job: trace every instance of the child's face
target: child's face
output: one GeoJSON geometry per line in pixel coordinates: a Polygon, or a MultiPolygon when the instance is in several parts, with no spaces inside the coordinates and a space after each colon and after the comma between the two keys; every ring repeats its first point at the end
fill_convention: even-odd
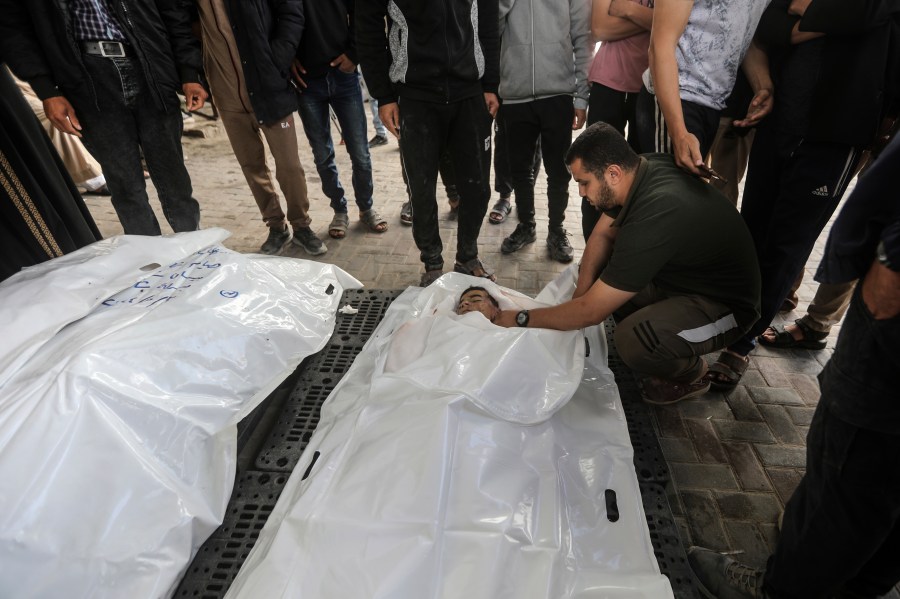
{"type": "Polygon", "coordinates": [[[500,311],[494,304],[492,300],[486,292],[481,290],[472,290],[463,294],[460,298],[456,312],[461,315],[471,312],[480,312],[487,318],[492,321],[500,311]]]}

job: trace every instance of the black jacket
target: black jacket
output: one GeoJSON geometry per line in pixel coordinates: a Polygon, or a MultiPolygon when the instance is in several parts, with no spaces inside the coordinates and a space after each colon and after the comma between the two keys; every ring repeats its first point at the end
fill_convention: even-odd
{"type": "Polygon", "coordinates": [[[330,68],[330,62],[342,54],[346,54],[354,63],[358,63],[353,34],[354,12],[354,0],[303,0],[306,27],[297,52],[297,57],[306,70],[309,77],[317,77],[324,76],[330,68]]]}
{"type": "Polygon", "coordinates": [[[242,69],[255,116],[260,123],[276,122],[297,110],[297,94],[291,83],[291,64],[304,29],[303,0],[228,0],[226,4],[239,53],[242,60],[242,69]]]}
{"type": "Polygon", "coordinates": [[[804,64],[797,64],[811,48],[801,49],[790,44],[790,32],[799,17],[787,15],[788,0],[774,0],[765,11],[757,31],[757,37],[769,50],[775,87],[775,111],[772,116],[787,127],[794,127],[800,121],[802,131],[795,132],[810,141],[841,143],[863,148],[871,144],[884,115],[897,104],[900,82],[900,0],[861,0],[849,3],[844,0],[813,0],[800,21],[799,30],[825,33],[824,37],[805,44],[820,44],[812,61],[818,68],[808,74],[804,64]],[[790,108],[795,112],[801,111],[806,114],[784,114],[784,97],[788,87],[798,85],[798,79],[806,79],[809,95],[790,108]]]}
{"type": "Polygon", "coordinates": [[[394,103],[398,96],[417,100],[444,103],[454,102],[487,92],[496,93],[499,82],[499,13],[498,0],[390,0],[391,14],[388,10],[389,0],[362,0],[356,5],[355,20],[356,45],[369,91],[382,104],[394,103]],[[477,11],[477,38],[472,18],[477,11]],[[385,33],[385,17],[389,18],[389,35],[385,33]]]}
{"type": "MultiPolygon", "coordinates": [[[[63,95],[89,95],[96,97],[81,59],[81,53],[70,31],[67,0],[0,0],[0,53],[17,76],[29,83],[41,99],[63,95]]],[[[187,15],[178,5],[178,0],[110,0],[109,4],[124,29],[124,33],[137,55],[157,105],[164,110],[172,105],[172,96],[187,82],[199,82],[202,69],[199,42],[192,36],[187,15]]]]}

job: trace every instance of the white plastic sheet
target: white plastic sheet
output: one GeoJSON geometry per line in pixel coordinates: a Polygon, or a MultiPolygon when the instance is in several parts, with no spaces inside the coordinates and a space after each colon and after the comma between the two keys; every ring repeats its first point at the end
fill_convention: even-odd
{"type": "MultiPolygon", "coordinates": [[[[449,312],[461,291],[471,284],[483,285],[506,306],[534,307],[534,300],[463,275],[449,274],[425,290],[408,289],[391,306],[375,333],[324,405],[318,427],[226,598],[233,599],[459,598],[464,599],[577,598],[671,598],[669,581],[659,573],[647,530],[632,462],[632,449],[612,373],[605,367],[606,347],[599,326],[586,331],[592,352],[585,360],[583,334],[494,327],[480,314],[454,315],[449,312]],[[611,523],[604,500],[607,488],[616,492],[619,519],[611,523]],[[314,455],[319,455],[304,481],[314,455]]],[[[555,302],[572,290],[573,272],[568,272],[539,298],[555,302]]]]}
{"type": "Polygon", "coordinates": [[[5,340],[0,363],[0,597],[151,598],[170,596],[195,551],[221,522],[233,484],[236,453],[236,423],[259,403],[302,359],[323,347],[333,331],[335,313],[343,288],[359,287],[359,282],[334,266],[298,260],[236,254],[216,244],[228,235],[219,229],[158,238],[125,236],[106,240],[15,275],[0,285],[0,314],[5,340]]]}

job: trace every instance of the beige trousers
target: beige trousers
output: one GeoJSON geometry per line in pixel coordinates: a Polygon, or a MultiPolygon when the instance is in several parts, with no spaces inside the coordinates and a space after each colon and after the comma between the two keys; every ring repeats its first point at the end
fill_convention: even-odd
{"type": "Polygon", "coordinates": [[[68,173],[76,183],[81,183],[97,177],[103,173],[99,164],[86,149],[79,138],[69,134],[63,133],[56,129],[45,115],[42,102],[27,83],[16,79],[17,84],[34,112],[49,135],[52,144],[60,156],[68,173]]]}
{"type": "Polygon", "coordinates": [[[311,222],[305,173],[300,161],[293,114],[277,122],[259,125],[253,113],[224,111],[220,109],[220,116],[233,150],[266,225],[270,227],[281,228],[286,220],[266,160],[265,147],[263,141],[263,135],[275,160],[275,176],[284,195],[287,207],[287,220],[293,228],[308,227],[311,222]]]}

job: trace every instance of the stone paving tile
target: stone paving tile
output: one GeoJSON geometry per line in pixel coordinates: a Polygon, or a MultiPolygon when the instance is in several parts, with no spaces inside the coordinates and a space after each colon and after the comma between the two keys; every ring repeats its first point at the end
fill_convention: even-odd
{"type": "Polygon", "coordinates": [[[778,358],[758,357],[754,355],[752,359],[753,365],[761,374],[769,387],[791,387],[789,376],[783,369],[778,358]]]}
{"type": "Polygon", "coordinates": [[[676,486],[679,490],[688,489],[708,489],[737,490],[739,487],[732,470],[727,464],[687,464],[673,463],[671,468],[676,486]]]}
{"type": "Polygon", "coordinates": [[[728,457],[710,421],[705,419],[685,419],[685,423],[690,433],[695,448],[701,462],[708,463],[728,463],[728,457]]]}
{"type": "Polygon", "coordinates": [[[730,407],[732,412],[737,420],[745,422],[762,422],[764,419],[760,412],[756,403],[750,395],[746,385],[740,385],[735,389],[724,396],[730,407]]]}
{"type": "Polygon", "coordinates": [[[655,406],[653,411],[657,426],[657,431],[661,437],[665,437],[688,438],[688,433],[680,413],[669,406],[661,407],[655,406]]]}
{"type": "Polygon", "coordinates": [[[757,443],[755,447],[764,466],[776,466],[801,468],[805,467],[806,461],[806,451],[804,446],[787,446],[771,444],[769,445],[757,443]]]}
{"type": "Polygon", "coordinates": [[[724,443],[724,447],[729,456],[729,461],[742,488],[747,491],[772,491],[773,489],[765,470],[756,455],[751,444],[745,443],[724,443]]]}
{"type": "Polygon", "coordinates": [[[775,437],[765,422],[742,422],[722,420],[714,420],[713,424],[721,439],[731,441],[743,441],[769,443],[775,442],[775,437]]]}
{"type": "Polygon", "coordinates": [[[760,405],[759,408],[763,415],[770,429],[779,443],[794,445],[800,445],[804,443],[804,438],[798,430],[784,406],[778,405],[760,405]]]}
{"type": "Polygon", "coordinates": [[[803,401],[793,388],[750,387],[748,390],[752,398],[759,404],[801,405],[805,405],[803,401]]]}
{"type": "Polygon", "coordinates": [[[702,419],[714,418],[719,419],[724,419],[733,418],[730,407],[723,399],[721,394],[711,392],[701,397],[682,401],[677,404],[677,409],[683,418],[702,419]]]}
{"type": "Polygon", "coordinates": [[[812,419],[813,413],[817,410],[814,408],[803,408],[795,406],[785,406],[784,409],[790,417],[792,422],[798,426],[808,426],[812,419]]]}
{"type": "Polygon", "coordinates": [[[682,438],[660,438],[659,441],[664,454],[669,462],[674,462],[695,463],[699,461],[697,454],[694,449],[694,445],[690,439],[682,438]]]}
{"type": "Polygon", "coordinates": [[[783,509],[774,493],[732,493],[718,492],[714,494],[720,511],[724,518],[736,520],[756,520],[774,523],[783,509]]]}
{"type": "Polygon", "coordinates": [[[689,543],[699,546],[721,551],[729,548],[729,543],[723,526],[723,522],[715,501],[708,491],[682,491],[680,494],[685,506],[685,515],[690,536],[689,543]]]}
{"type": "Polygon", "coordinates": [[[785,468],[767,468],[766,471],[775,488],[778,495],[782,503],[785,504],[793,494],[802,477],[802,471],[797,469],[785,468]]]}
{"type": "Polygon", "coordinates": [[[809,406],[817,406],[820,395],[820,392],[818,383],[814,376],[798,374],[791,377],[791,383],[805,403],[809,406]]]}

